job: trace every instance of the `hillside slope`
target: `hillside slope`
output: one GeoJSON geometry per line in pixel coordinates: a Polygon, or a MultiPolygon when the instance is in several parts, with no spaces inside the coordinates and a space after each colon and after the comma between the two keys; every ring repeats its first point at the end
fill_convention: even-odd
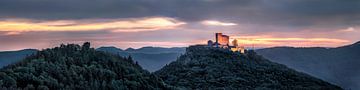
{"type": "Polygon", "coordinates": [[[278,89],[283,89],[287,90],[292,89],[307,89],[316,90],[320,89],[331,90],[341,90],[341,88],[326,82],[303,73],[298,72],[283,65],[271,62],[257,55],[253,51],[246,54],[234,53],[228,50],[208,47],[200,46],[191,46],[186,49],[186,53],[178,58],[177,60],[171,63],[160,70],[155,72],[155,74],[162,78],[167,84],[172,85],[179,88],[188,89],[278,89]]]}
{"type": "Polygon", "coordinates": [[[80,89],[84,90],[101,89],[101,90],[118,89],[124,90],[125,89],[166,89],[164,84],[161,79],[147,71],[142,69],[137,63],[133,61],[131,57],[126,58],[111,54],[99,51],[96,51],[92,48],[90,48],[90,43],[86,43],[82,46],[76,45],[77,44],[62,45],[54,48],[42,50],[20,62],[10,65],[0,69],[0,85],[2,90],[5,89],[17,88],[20,89],[40,89],[38,90],[49,89],[53,90],[56,89],[80,89]]]}
{"type": "Polygon", "coordinates": [[[331,82],[341,86],[347,89],[360,89],[360,69],[359,71],[360,65],[360,42],[350,45],[334,48],[305,48],[283,47],[279,47],[262,49],[255,51],[272,61],[284,64],[290,67],[300,71],[305,72],[316,77],[318,77],[329,82],[331,82]]]}

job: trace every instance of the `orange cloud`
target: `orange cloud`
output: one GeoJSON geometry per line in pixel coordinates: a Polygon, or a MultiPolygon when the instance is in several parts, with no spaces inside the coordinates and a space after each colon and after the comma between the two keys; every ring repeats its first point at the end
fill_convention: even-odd
{"type": "Polygon", "coordinates": [[[110,30],[126,32],[155,30],[170,29],[171,29],[187,23],[171,18],[165,17],[148,17],[146,18],[133,18],[129,19],[101,20],[95,20],[97,19],[89,20],[65,20],[49,21],[27,20],[6,20],[0,21],[0,31],[15,32],[37,31],[84,31],[105,30],[110,30]]]}

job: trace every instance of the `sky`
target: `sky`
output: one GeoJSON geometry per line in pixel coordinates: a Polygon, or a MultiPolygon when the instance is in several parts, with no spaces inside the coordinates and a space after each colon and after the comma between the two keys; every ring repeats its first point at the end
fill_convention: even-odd
{"type": "Polygon", "coordinates": [[[131,47],[138,48],[145,46],[168,47],[185,47],[189,45],[200,44],[204,44],[210,39],[214,40],[214,36],[216,32],[220,32],[230,36],[231,40],[237,39],[239,44],[246,47],[269,47],[282,46],[305,47],[336,47],[360,41],[360,0],[253,0],[0,0],[0,51],[17,50],[29,48],[40,49],[57,46],[62,43],[82,43],[88,41],[92,43],[94,47],[109,46],[115,46],[124,49],[131,47]]]}

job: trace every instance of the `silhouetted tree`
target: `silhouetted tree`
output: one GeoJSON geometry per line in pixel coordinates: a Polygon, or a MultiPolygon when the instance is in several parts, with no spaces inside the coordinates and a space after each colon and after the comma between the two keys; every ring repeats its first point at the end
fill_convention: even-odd
{"type": "Polygon", "coordinates": [[[127,59],[130,61],[133,61],[132,56],[130,54],[127,59]]]}
{"type": "Polygon", "coordinates": [[[89,43],[91,42],[85,42],[82,46],[82,50],[86,50],[90,49],[91,44],[89,43]]]}

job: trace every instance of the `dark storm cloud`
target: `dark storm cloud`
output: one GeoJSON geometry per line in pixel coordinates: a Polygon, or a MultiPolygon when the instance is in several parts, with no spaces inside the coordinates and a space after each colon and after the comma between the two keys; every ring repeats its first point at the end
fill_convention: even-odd
{"type": "Polygon", "coordinates": [[[268,25],[284,25],[297,27],[300,26],[309,26],[320,23],[331,26],[333,24],[343,23],[347,25],[355,25],[359,24],[360,14],[360,0],[349,0],[345,1],[341,0],[0,0],[0,17],[5,18],[23,18],[46,19],[75,19],[98,18],[127,18],[136,17],[159,16],[164,16],[177,18],[186,21],[198,21],[208,19],[214,19],[225,20],[240,23],[254,23],[268,25]]]}
{"type": "Polygon", "coordinates": [[[155,11],[147,10],[148,4],[149,3],[134,2],[131,0],[103,0],[105,1],[99,0],[2,0],[0,4],[0,11],[2,17],[22,17],[26,18],[49,19],[70,19],[93,18],[107,18],[130,17],[140,17],[150,15],[155,11]]]}
{"type": "Polygon", "coordinates": [[[199,21],[209,19],[223,20],[238,23],[242,23],[279,26],[284,26],[296,28],[297,27],[309,27],[313,26],[337,28],[342,28],[360,24],[360,0],[345,0],[347,1],[339,0],[0,0],[0,17],[5,18],[20,18],[43,19],[77,19],[100,18],[129,18],[155,16],[163,16],[175,18],[189,22],[190,21],[199,21]]]}
{"type": "MultiPolygon", "coordinates": [[[[284,20],[296,20],[291,22],[298,22],[294,24],[313,24],[311,25],[316,24],[315,25],[320,23],[325,25],[328,24],[328,26],[335,25],[350,25],[348,26],[355,25],[359,25],[360,23],[359,21],[360,17],[360,1],[358,0],[349,0],[345,1],[341,0],[283,0],[280,2],[274,2],[270,4],[268,4],[273,13],[278,13],[279,16],[284,17],[284,20]]],[[[274,15],[272,15],[272,17],[277,17],[274,15]]]]}
{"type": "MultiPolygon", "coordinates": [[[[2,17],[21,17],[28,18],[51,19],[58,19],[97,18],[124,18],[133,17],[156,16],[171,16],[183,18],[196,19],[207,15],[212,13],[216,9],[211,7],[220,5],[208,2],[210,1],[194,0],[132,0],[77,0],[2,0],[0,4],[0,12],[2,17]]],[[[221,6],[226,6],[230,2],[226,2],[221,4],[221,6]]]]}

